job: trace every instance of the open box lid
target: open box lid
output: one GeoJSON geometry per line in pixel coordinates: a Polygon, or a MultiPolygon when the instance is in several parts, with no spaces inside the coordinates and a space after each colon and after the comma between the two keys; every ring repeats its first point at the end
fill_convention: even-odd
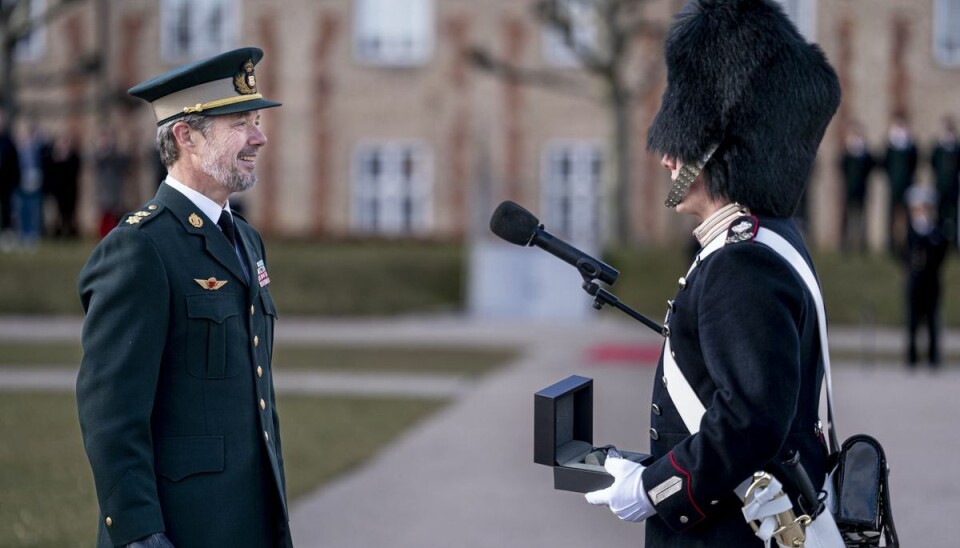
{"type": "Polygon", "coordinates": [[[585,445],[589,448],[592,444],[593,379],[573,375],[535,393],[534,442],[534,463],[550,466],[562,465],[571,456],[567,454],[573,447],[585,445]]]}

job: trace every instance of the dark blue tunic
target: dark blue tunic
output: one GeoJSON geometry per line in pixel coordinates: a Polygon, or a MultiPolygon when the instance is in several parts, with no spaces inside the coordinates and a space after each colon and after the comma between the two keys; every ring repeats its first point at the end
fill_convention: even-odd
{"type": "Polygon", "coordinates": [[[164,183],[155,198],[137,214],[129,215],[97,246],[79,276],[79,290],[86,316],[83,333],[84,356],[77,383],[77,401],[85,448],[92,467],[100,509],[99,547],[125,544],[162,530],[177,547],[261,547],[288,543],[285,486],[279,426],[274,398],[271,362],[276,309],[267,284],[261,286],[257,272],[265,264],[263,243],[255,230],[237,215],[238,241],[253,279],[247,279],[236,252],[215,224],[179,192],[164,183]]]}
{"type": "MultiPolygon", "coordinates": [[[[644,488],[649,491],[666,482],[681,481],[679,490],[655,503],[657,514],[646,521],[646,547],[739,547],[762,546],[740,512],[742,504],[732,492],[738,484],[776,459],[784,459],[789,451],[799,451],[804,465],[815,485],[823,484],[826,448],[817,426],[822,364],[815,304],[799,276],[785,260],[763,244],[750,240],[727,245],[710,255],[692,272],[676,295],[669,319],[670,339],[676,362],[706,408],[699,433],[690,436],[663,382],[663,361],[661,356],[652,398],[651,427],[651,450],[656,461],[643,472],[644,488]]],[[[791,220],[760,217],[759,224],[787,239],[810,262],[802,237],[791,220]]]]}

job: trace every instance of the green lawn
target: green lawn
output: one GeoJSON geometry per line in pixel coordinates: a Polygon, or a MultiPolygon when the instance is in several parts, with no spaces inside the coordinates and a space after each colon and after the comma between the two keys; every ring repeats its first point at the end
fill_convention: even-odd
{"type": "MultiPolygon", "coordinates": [[[[97,522],[97,507],[91,474],[82,448],[74,394],[26,393],[3,392],[0,400],[0,451],[0,548],[19,546],[48,547],[92,546],[97,522]]],[[[325,397],[280,394],[278,398],[289,499],[296,499],[370,458],[404,431],[442,407],[446,401],[433,399],[325,397]]],[[[500,367],[515,354],[513,350],[433,347],[365,347],[285,345],[277,348],[275,360],[279,367],[339,371],[423,373],[453,373],[476,377],[500,367]]],[[[75,367],[81,353],[78,343],[25,343],[1,342],[0,347],[0,366],[16,363],[25,365],[58,364],[75,367]]]]}
{"type": "MultiPolygon", "coordinates": [[[[388,372],[446,374],[453,374],[475,377],[482,375],[506,363],[516,355],[516,351],[505,348],[493,348],[402,346],[381,345],[369,346],[313,345],[277,343],[273,362],[278,369],[286,369],[363,373],[388,372]]],[[[80,343],[62,342],[13,342],[0,340],[0,366],[27,366],[38,365],[78,368],[82,355],[80,343]]]]}
{"type": "Polygon", "coordinates": [[[44,365],[48,366],[79,367],[82,356],[82,348],[79,342],[74,343],[57,341],[51,342],[20,342],[0,340],[0,366],[7,366],[14,365],[19,366],[44,365]]]}
{"type": "MultiPolygon", "coordinates": [[[[96,500],[91,473],[83,451],[77,420],[75,398],[69,394],[3,393],[0,402],[0,476],[0,547],[87,547],[93,545],[98,521],[96,500]]],[[[335,398],[280,395],[278,404],[282,423],[285,468],[290,499],[295,499],[369,458],[398,435],[442,406],[444,402],[432,400],[335,398]]]]}
{"type": "MultiPolygon", "coordinates": [[[[831,323],[841,325],[900,326],[904,324],[904,276],[900,265],[885,254],[844,256],[838,253],[814,253],[814,263],[823,288],[827,315],[831,323]]],[[[616,251],[607,254],[607,262],[621,271],[621,278],[612,289],[622,301],[646,315],[659,321],[666,311],[666,300],[671,299],[677,290],[677,281],[688,269],[691,256],[687,250],[646,249],[638,251],[616,251]]],[[[960,262],[955,255],[951,255],[943,271],[943,287],[942,310],[944,325],[953,328],[960,327],[960,262]]]]}
{"type": "MultiPolygon", "coordinates": [[[[341,242],[277,240],[266,243],[272,290],[282,318],[287,315],[332,316],[344,315],[361,316],[462,310],[465,305],[465,252],[461,244],[401,241],[365,241],[341,242]]],[[[843,256],[837,253],[817,253],[814,260],[823,284],[830,321],[851,325],[903,325],[903,276],[900,264],[885,254],[843,256]]],[[[45,243],[34,254],[5,254],[0,261],[0,314],[81,314],[76,291],[76,277],[94,243],[45,243]]],[[[652,318],[662,317],[666,302],[676,291],[676,279],[686,271],[691,256],[684,246],[610,251],[605,260],[622,273],[613,291],[626,303],[652,318]]],[[[960,327],[960,261],[952,254],[944,270],[944,324],[949,327],[960,327]]]]}
{"type": "Polygon", "coordinates": [[[362,347],[295,345],[278,344],[275,350],[274,362],[278,368],[285,369],[340,371],[359,373],[387,372],[442,374],[454,374],[475,377],[485,374],[516,357],[516,352],[507,348],[497,349],[461,347],[381,346],[366,346],[362,347]]]}
{"type": "MultiPolygon", "coordinates": [[[[454,310],[461,307],[464,300],[462,247],[454,244],[393,241],[322,242],[280,240],[267,243],[267,260],[271,281],[271,290],[281,315],[372,315],[454,310]]],[[[43,242],[35,253],[11,253],[0,256],[0,314],[82,314],[75,280],[94,245],[93,241],[67,242],[43,242]]]]}

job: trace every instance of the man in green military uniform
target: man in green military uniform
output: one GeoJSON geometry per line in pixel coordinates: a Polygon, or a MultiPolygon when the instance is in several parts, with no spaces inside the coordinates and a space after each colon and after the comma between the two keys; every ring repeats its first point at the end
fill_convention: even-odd
{"type": "Polygon", "coordinates": [[[168,547],[246,547],[291,546],[279,428],[273,387],[271,361],[276,310],[270,292],[264,246],[258,233],[241,217],[231,212],[228,196],[254,186],[256,157],[267,140],[259,125],[259,110],[280,105],[264,99],[257,90],[254,68],[264,52],[250,46],[173,69],[131,89],[130,94],[151,103],[158,121],[157,141],[168,173],[155,198],[122,220],[94,250],[79,277],[79,292],[86,315],[83,331],[84,356],[77,383],[77,399],[84,444],[93,472],[101,512],[97,546],[168,547]]]}

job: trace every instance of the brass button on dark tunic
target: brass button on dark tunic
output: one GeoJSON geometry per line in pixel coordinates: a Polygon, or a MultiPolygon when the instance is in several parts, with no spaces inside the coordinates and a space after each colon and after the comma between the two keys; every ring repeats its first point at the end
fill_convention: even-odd
{"type": "Polygon", "coordinates": [[[265,403],[264,399],[260,399],[260,406],[261,410],[265,410],[265,403]]]}
{"type": "Polygon", "coordinates": [[[262,368],[263,367],[259,366],[257,368],[257,373],[258,377],[262,377],[262,368]]]}
{"type": "Polygon", "coordinates": [[[255,335],[253,340],[255,348],[257,345],[258,347],[259,340],[258,336],[255,335]]]}
{"type": "Polygon", "coordinates": [[[662,412],[660,407],[656,404],[652,404],[652,411],[655,415],[660,416],[662,412]]]}
{"type": "Polygon", "coordinates": [[[650,428],[649,430],[650,436],[654,441],[658,440],[659,438],[659,434],[655,428],[650,428]]]}

